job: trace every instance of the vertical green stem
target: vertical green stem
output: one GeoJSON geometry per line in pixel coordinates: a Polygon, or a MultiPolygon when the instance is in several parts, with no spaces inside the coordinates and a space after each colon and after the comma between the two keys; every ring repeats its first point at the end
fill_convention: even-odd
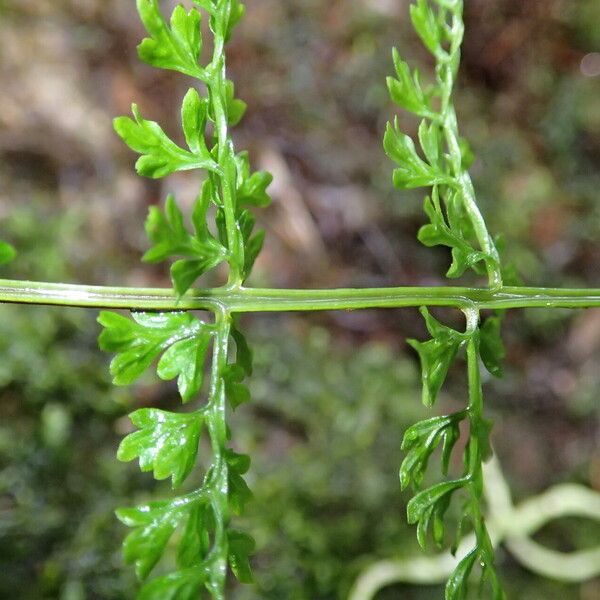
{"type": "Polygon", "coordinates": [[[459,1],[452,9],[452,17],[453,41],[449,52],[440,53],[437,57],[438,65],[436,71],[436,76],[441,92],[441,122],[458,191],[462,198],[464,207],[471,221],[475,235],[481,248],[492,259],[486,263],[490,288],[496,290],[502,288],[502,277],[500,269],[500,258],[494,241],[487,228],[485,221],[477,204],[474,187],[470,175],[463,167],[462,153],[460,147],[460,140],[456,114],[451,101],[461,57],[461,47],[464,37],[463,2],[459,1]]]}
{"type": "Polygon", "coordinates": [[[479,332],[476,328],[468,341],[467,350],[467,357],[469,400],[468,408],[469,430],[467,469],[471,483],[474,509],[476,506],[479,514],[479,503],[482,496],[482,454],[481,443],[479,434],[483,420],[483,399],[480,374],[479,357],[479,332]]]}
{"type": "Polygon", "coordinates": [[[225,46],[227,29],[231,12],[231,0],[225,0],[217,14],[215,20],[213,60],[209,68],[210,75],[207,86],[214,119],[214,136],[218,154],[217,159],[221,172],[218,176],[223,207],[229,252],[229,287],[239,287],[242,282],[242,272],[244,256],[244,247],[236,219],[236,184],[237,174],[235,160],[235,152],[229,136],[228,119],[226,103],[226,65],[225,46]]]}
{"type": "Polygon", "coordinates": [[[231,326],[231,315],[224,309],[216,314],[216,325],[211,374],[211,385],[207,410],[208,416],[207,420],[214,460],[210,474],[211,503],[214,519],[215,530],[213,548],[209,559],[212,565],[209,587],[214,600],[224,600],[224,590],[227,570],[228,546],[226,527],[229,520],[228,489],[229,470],[226,458],[227,429],[225,384],[223,375],[228,364],[229,341],[231,326]]]}
{"type": "Polygon", "coordinates": [[[467,331],[471,334],[467,346],[468,389],[469,393],[468,418],[469,422],[469,437],[465,460],[466,474],[468,480],[469,506],[476,539],[476,544],[479,549],[479,561],[484,571],[484,575],[490,579],[495,600],[502,600],[505,596],[498,583],[494,563],[494,552],[481,508],[483,500],[483,461],[487,458],[489,443],[489,426],[484,417],[484,408],[480,366],[480,333],[478,324],[480,316],[478,310],[474,309],[466,312],[467,320],[467,331]]]}

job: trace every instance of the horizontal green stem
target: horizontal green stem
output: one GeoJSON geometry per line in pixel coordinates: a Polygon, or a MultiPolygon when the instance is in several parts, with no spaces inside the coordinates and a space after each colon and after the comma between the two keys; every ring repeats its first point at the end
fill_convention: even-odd
{"type": "Polygon", "coordinates": [[[337,310],[439,306],[459,308],[500,309],[538,307],[561,308],[583,308],[600,307],[600,289],[573,289],[518,287],[505,287],[497,291],[480,288],[452,287],[400,287],[396,288],[309,290],[284,289],[224,288],[191,290],[179,300],[172,290],[164,288],[136,288],[91,286],[8,280],[0,280],[0,303],[6,303],[113,309],[160,311],[195,310],[219,311],[224,309],[234,313],[337,310]]]}

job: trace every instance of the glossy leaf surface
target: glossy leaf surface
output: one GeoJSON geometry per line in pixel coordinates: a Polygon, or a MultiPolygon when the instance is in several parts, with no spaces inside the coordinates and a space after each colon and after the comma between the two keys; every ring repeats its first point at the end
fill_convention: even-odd
{"type": "Polygon", "coordinates": [[[202,568],[196,566],[183,570],[179,570],[164,576],[155,579],[147,583],[142,589],[137,600],[198,600],[207,580],[207,575],[202,568]]]}
{"type": "Polygon", "coordinates": [[[254,552],[256,544],[253,538],[247,534],[239,531],[230,530],[228,533],[229,551],[229,562],[233,573],[239,582],[249,584],[254,582],[249,560],[250,555],[254,552]]]}
{"type": "Polygon", "coordinates": [[[140,409],[130,415],[131,422],[140,430],[129,435],[121,442],[117,455],[118,459],[126,462],[139,458],[140,470],[145,471],[153,471],[155,479],[160,480],[171,477],[174,488],[180,486],[195,466],[200,436],[204,421],[204,417],[198,413],[178,414],[155,409],[140,409]]]}
{"type": "Polygon", "coordinates": [[[442,543],[444,530],[443,525],[443,517],[449,506],[452,495],[455,491],[465,486],[466,480],[454,480],[440,483],[420,492],[411,499],[407,507],[407,517],[409,524],[418,524],[417,537],[420,545],[424,548],[426,535],[433,518],[434,524],[434,539],[439,546],[442,543]]]}
{"type": "Polygon", "coordinates": [[[503,363],[506,355],[506,351],[501,336],[502,317],[497,315],[487,318],[481,328],[481,336],[480,343],[482,360],[487,370],[496,377],[503,377],[503,363]]]}
{"type": "Polygon", "coordinates": [[[145,579],[150,573],[160,559],[169,540],[185,515],[183,507],[177,500],[156,502],[134,508],[122,508],[117,511],[117,516],[122,523],[133,529],[124,542],[124,557],[127,563],[135,563],[137,576],[141,579],[145,579]]]}
{"type": "Polygon", "coordinates": [[[426,342],[421,342],[414,340],[408,340],[409,344],[418,352],[421,364],[423,389],[422,399],[425,406],[432,407],[446,378],[449,369],[459,349],[465,343],[465,335],[443,325],[432,316],[427,309],[423,308],[421,312],[425,318],[428,331],[432,335],[432,339],[426,342]]]}
{"type": "Polygon", "coordinates": [[[229,500],[232,512],[237,515],[241,515],[245,506],[253,497],[252,493],[242,476],[250,469],[250,457],[246,455],[238,454],[231,450],[226,451],[226,461],[229,467],[229,478],[228,482],[229,488],[229,500]]]}
{"type": "MultiPolygon", "coordinates": [[[[205,593],[217,600],[224,599],[228,567],[241,582],[252,581],[249,560],[255,542],[248,536],[229,527],[230,515],[240,515],[252,495],[243,477],[250,465],[250,458],[229,449],[228,405],[234,409],[251,399],[244,380],[252,372],[252,353],[233,316],[215,301],[213,325],[208,325],[187,313],[133,314],[133,320],[105,311],[98,319],[105,328],[100,337],[101,348],[116,353],[110,367],[116,384],[127,384],[136,380],[156,359],[158,376],[166,380],[176,379],[184,404],[204,390],[208,393],[204,407],[197,412],[178,414],[147,408],[132,413],[131,420],[138,429],[123,440],[118,455],[123,460],[139,459],[141,470],[154,472],[155,479],[171,477],[174,488],[184,482],[196,464],[201,431],[209,437],[212,456],[202,482],[189,496],[118,512],[122,521],[133,529],[124,544],[126,561],[135,563],[140,577],[146,577],[160,558],[167,543],[177,545],[177,571],[146,583],[139,597],[145,600],[193,600],[205,593]],[[205,361],[211,348],[210,381],[204,387],[205,361]]],[[[145,225],[151,245],[143,260],[152,263],[171,261],[171,277],[176,295],[183,296],[202,275],[225,262],[230,288],[240,286],[248,277],[264,241],[264,232],[256,229],[256,219],[249,209],[270,204],[267,189],[273,177],[262,171],[252,172],[247,152],[236,153],[229,130],[242,119],[247,105],[236,97],[234,84],[227,79],[225,46],[245,10],[240,0],[192,0],[197,8],[188,11],[178,4],[167,23],[160,12],[158,0],[137,0],[138,10],[149,35],[138,48],[142,60],[156,67],[177,71],[198,78],[206,85],[205,93],[191,88],[182,100],[181,123],[187,149],[175,144],[157,123],[144,119],[134,104],[134,120],[124,116],[115,120],[115,129],[128,146],[141,156],[137,163],[138,174],[154,178],[194,169],[206,171],[200,194],[193,204],[190,228],[172,195],[168,195],[163,209],[153,205],[145,225]],[[201,11],[206,11],[214,53],[209,64],[201,67],[202,42],[201,11]]]]}
{"type": "Polygon", "coordinates": [[[400,470],[400,480],[402,489],[406,488],[412,483],[417,487],[422,483],[427,467],[429,459],[437,447],[442,443],[443,453],[442,471],[447,472],[451,453],[460,435],[459,428],[460,421],[465,417],[465,413],[457,413],[456,415],[436,417],[418,423],[408,429],[403,438],[402,449],[407,453],[400,470]]]}
{"type": "Polygon", "coordinates": [[[468,580],[472,570],[478,557],[478,550],[473,550],[462,559],[448,581],[446,586],[445,595],[445,600],[465,600],[467,596],[468,586],[468,580]]]}
{"type": "Polygon", "coordinates": [[[99,340],[100,346],[104,351],[117,353],[110,366],[114,383],[118,385],[129,385],[139,378],[162,352],[166,353],[159,364],[159,375],[166,380],[178,377],[179,388],[184,401],[191,399],[201,388],[205,356],[212,331],[211,327],[188,313],[133,313],[133,321],[116,313],[102,312],[98,320],[105,329],[101,334],[99,340]]]}

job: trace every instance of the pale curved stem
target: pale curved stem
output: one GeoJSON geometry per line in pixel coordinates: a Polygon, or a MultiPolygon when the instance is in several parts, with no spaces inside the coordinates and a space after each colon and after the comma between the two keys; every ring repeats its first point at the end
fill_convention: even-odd
{"type": "Polygon", "coordinates": [[[526,568],[549,579],[555,579],[565,582],[577,583],[595,578],[600,572],[600,548],[569,553],[564,553],[551,550],[523,536],[523,538],[506,539],[505,544],[513,556],[526,568]]]}
{"type": "Polygon", "coordinates": [[[370,566],[359,576],[349,596],[349,600],[369,600],[375,597],[378,591],[394,583],[403,582],[426,585],[431,584],[441,584],[446,580],[456,566],[456,560],[448,553],[432,557],[419,557],[403,560],[385,560],[379,561],[370,566]]]}
{"type": "MultiPolygon", "coordinates": [[[[550,578],[567,582],[581,582],[600,575],[600,548],[568,553],[564,553],[545,548],[527,537],[553,519],[568,516],[580,516],[600,521],[600,494],[583,486],[571,484],[558,485],[539,495],[513,506],[508,485],[502,473],[498,460],[494,458],[484,468],[486,498],[488,505],[488,526],[491,538],[495,546],[501,543],[527,568],[536,573],[550,578]]],[[[448,552],[429,557],[379,561],[364,570],[357,580],[349,595],[349,600],[372,600],[380,589],[395,583],[432,584],[444,582],[453,571],[461,557],[473,546],[474,538],[472,534],[463,539],[455,558],[448,552]]]]}

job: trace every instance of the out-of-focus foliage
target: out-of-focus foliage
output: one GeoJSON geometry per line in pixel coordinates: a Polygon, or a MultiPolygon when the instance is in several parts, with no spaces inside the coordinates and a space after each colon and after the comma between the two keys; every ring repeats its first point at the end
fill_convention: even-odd
{"type": "Polygon", "coordinates": [[[417,404],[404,401],[416,390],[416,366],[405,360],[399,360],[386,344],[372,342],[356,350],[338,347],[327,331],[321,328],[312,329],[298,341],[297,336],[285,335],[271,318],[260,324],[251,340],[256,349],[252,391],[253,400],[248,410],[236,414],[236,429],[247,434],[240,441],[254,457],[250,483],[255,495],[248,517],[248,527],[258,542],[255,574],[257,584],[255,589],[241,589],[234,595],[236,599],[262,599],[345,598],[354,578],[371,555],[382,557],[417,551],[404,518],[405,506],[398,489],[396,459],[400,457],[397,431],[424,412],[417,404]]]}
{"type": "MultiPolygon", "coordinates": [[[[379,140],[391,112],[384,81],[393,66],[388,48],[396,44],[407,58],[417,58],[418,40],[411,34],[406,4],[400,0],[253,0],[232,49],[231,78],[250,109],[239,131],[239,145],[251,147],[260,167],[274,172],[274,204],[264,219],[268,233],[254,281],[278,286],[393,285],[441,282],[448,254],[421,248],[414,236],[423,222],[420,194],[399,196],[389,187],[389,166],[379,140]]],[[[284,328],[281,315],[259,326],[250,341],[263,347],[252,379],[258,408],[243,411],[248,434],[238,450],[256,455],[249,475],[256,499],[249,509],[260,551],[254,563],[259,587],[235,591],[245,599],[341,598],[355,572],[373,559],[417,552],[398,489],[399,446],[405,426],[420,416],[415,357],[390,359],[390,338],[424,337],[425,331],[410,310],[309,317],[284,328]],[[375,435],[372,455],[361,441],[353,448],[356,415],[370,414],[371,402],[385,402],[358,393],[369,375],[351,358],[339,357],[336,343],[324,343],[322,329],[358,353],[384,381],[390,374],[388,402],[381,437],[398,433],[387,442],[375,435]]],[[[176,111],[188,83],[139,65],[134,51],[141,35],[132,0],[0,0],[0,213],[3,218],[0,238],[16,245],[20,256],[0,274],[52,280],[169,286],[167,269],[137,264],[148,246],[141,225],[148,206],[174,191],[187,215],[198,190],[184,174],[173,175],[165,182],[141,181],[132,170],[134,159],[111,131],[111,117],[128,112],[131,97],[144,98],[142,114],[177,133],[176,111]]],[[[130,431],[124,408],[168,407],[175,394],[171,386],[145,377],[132,398],[109,386],[104,360],[96,354],[94,316],[81,312],[1,306],[0,315],[0,513],[0,598],[121,599],[133,596],[118,546],[125,530],[110,513],[115,506],[153,499],[146,479],[113,459],[120,436],[130,431]]],[[[468,35],[456,102],[464,132],[479,157],[471,169],[491,231],[504,231],[508,256],[530,283],[599,286],[600,242],[600,107],[600,77],[582,74],[582,58],[600,50],[600,16],[597,0],[551,0],[543,2],[471,0],[467,3],[468,35]]],[[[500,420],[495,442],[517,499],[569,478],[600,488],[599,411],[600,316],[596,310],[578,314],[534,310],[507,316],[505,326],[509,358],[504,382],[486,382],[487,398],[500,420]]],[[[595,600],[600,594],[598,581],[571,587],[544,581],[501,561],[510,598],[595,600]]],[[[554,524],[538,534],[555,548],[591,546],[598,532],[575,521],[554,524]]],[[[463,388],[450,369],[447,392],[438,401],[440,414],[461,406],[463,388]]],[[[393,587],[380,598],[439,598],[441,589],[393,587]]]]}
{"type": "MultiPolygon", "coordinates": [[[[121,535],[113,515],[115,498],[126,498],[141,482],[114,464],[114,448],[116,443],[115,422],[124,411],[122,394],[115,393],[105,375],[105,363],[96,350],[94,318],[84,311],[32,308],[24,311],[17,307],[3,306],[0,312],[0,408],[2,415],[0,424],[0,597],[25,599],[56,598],[75,600],[86,598],[122,598],[131,576],[123,570],[114,539],[121,535]]],[[[73,270],[63,258],[73,250],[71,242],[78,227],[79,216],[58,217],[48,213],[49,204],[35,203],[15,209],[2,225],[21,250],[19,266],[9,274],[33,278],[72,278],[73,270]]]]}

